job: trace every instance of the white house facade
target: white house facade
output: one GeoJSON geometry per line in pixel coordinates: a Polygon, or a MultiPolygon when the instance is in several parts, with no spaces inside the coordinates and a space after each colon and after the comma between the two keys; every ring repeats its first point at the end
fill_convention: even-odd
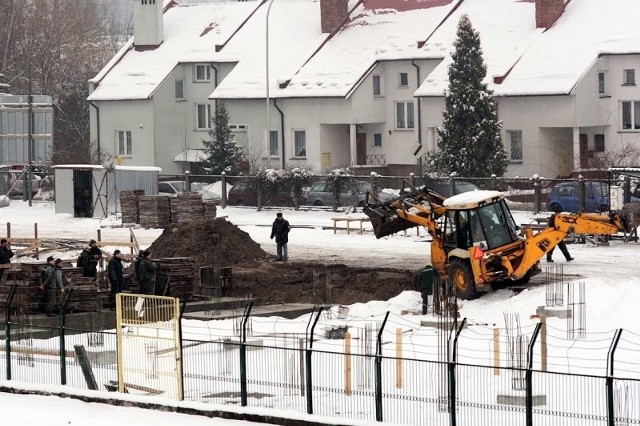
{"type": "Polygon", "coordinates": [[[183,173],[202,160],[215,103],[224,102],[229,113],[230,128],[252,166],[286,168],[300,165],[321,173],[334,168],[351,167],[364,173],[373,170],[388,174],[422,172],[423,154],[437,149],[437,128],[441,126],[448,67],[458,20],[465,13],[479,32],[488,72],[486,81],[498,100],[498,115],[503,124],[503,142],[511,160],[509,176],[557,176],[593,166],[605,153],[640,144],[640,93],[635,78],[640,69],[640,28],[634,23],[635,0],[571,0],[538,0],[527,2],[512,0],[436,0],[432,1],[366,0],[359,2],[344,0],[251,2],[225,3],[174,0],[165,6],[134,0],[137,34],[91,82],[91,141],[124,165],[161,167],[165,174],[183,173]]]}

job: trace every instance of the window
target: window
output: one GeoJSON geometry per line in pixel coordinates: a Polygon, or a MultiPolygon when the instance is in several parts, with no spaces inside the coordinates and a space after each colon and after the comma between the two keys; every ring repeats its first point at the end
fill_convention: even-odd
{"type": "Polygon", "coordinates": [[[376,96],[381,96],[381,80],[379,75],[374,75],[373,78],[373,95],[376,96]]]}
{"type": "Polygon", "coordinates": [[[207,64],[196,64],[195,67],[195,76],[194,80],[197,82],[206,82],[210,81],[210,66],[207,64]]]}
{"type": "Polygon", "coordinates": [[[510,158],[511,162],[516,163],[521,163],[523,159],[522,133],[523,131],[517,130],[512,130],[507,132],[510,143],[510,158]]]}
{"type": "Polygon", "coordinates": [[[271,130],[270,132],[269,143],[269,154],[272,156],[279,156],[278,131],[271,130]]]}
{"type": "Polygon", "coordinates": [[[382,145],[382,134],[380,133],[374,133],[373,138],[373,146],[376,147],[381,147],[382,145]]]}
{"type": "Polygon", "coordinates": [[[408,87],[408,73],[400,73],[398,74],[399,80],[399,86],[402,87],[408,87]]]}
{"type": "Polygon", "coordinates": [[[197,104],[197,118],[196,129],[211,129],[211,105],[207,104],[197,104]]]}
{"type": "Polygon", "coordinates": [[[131,131],[117,131],[116,134],[117,139],[118,155],[127,156],[132,156],[132,142],[131,131]]]}
{"type": "Polygon", "coordinates": [[[599,152],[604,152],[605,150],[605,138],[604,134],[595,134],[594,139],[594,151],[599,152]]]}
{"type": "Polygon", "coordinates": [[[396,102],[396,129],[414,129],[414,106],[413,102],[396,102]]]}
{"type": "Polygon", "coordinates": [[[601,94],[605,94],[605,73],[603,72],[599,72],[598,75],[598,93],[601,94]]]}
{"type": "Polygon", "coordinates": [[[623,85],[635,85],[635,70],[633,69],[627,69],[623,70],[623,85]]]}
{"type": "Polygon", "coordinates": [[[185,98],[184,91],[184,79],[176,79],[175,82],[175,97],[177,100],[181,100],[185,98]]]}
{"type": "Polygon", "coordinates": [[[626,130],[640,129],[640,101],[623,101],[621,111],[622,109],[622,128],[626,130]]]}
{"type": "Polygon", "coordinates": [[[295,157],[306,157],[306,130],[294,130],[294,153],[295,157]]]}

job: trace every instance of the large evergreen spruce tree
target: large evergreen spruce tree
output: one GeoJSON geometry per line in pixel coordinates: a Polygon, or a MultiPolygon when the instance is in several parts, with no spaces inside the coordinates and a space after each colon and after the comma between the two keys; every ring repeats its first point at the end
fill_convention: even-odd
{"type": "Polygon", "coordinates": [[[218,175],[224,172],[229,175],[237,175],[239,163],[242,159],[243,152],[241,147],[233,140],[232,133],[229,127],[229,115],[224,102],[217,101],[211,130],[209,132],[210,140],[203,140],[203,144],[208,155],[206,162],[206,167],[211,174],[218,175]]]}
{"type": "Polygon", "coordinates": [[[502,176],[507,169],[508,159],[501,140],[501,132],[502,123],[498,121],[496,103],[491,92],[483,82],[486,75],[486,66],[483,59],[479,35],[474,29],[468,17],[464,14],[459,21],[456,39],[454,43],[455,50],[452,54],[452,63],[449,67],[449,88],[445,100],[445,109],[443,113],[443,127],[437,131],[439,152],[435,154],[434,165],[437,172],[448,174],[455,172],[460,176],[473,177],[488,177],[492,175],[502,176]]]}

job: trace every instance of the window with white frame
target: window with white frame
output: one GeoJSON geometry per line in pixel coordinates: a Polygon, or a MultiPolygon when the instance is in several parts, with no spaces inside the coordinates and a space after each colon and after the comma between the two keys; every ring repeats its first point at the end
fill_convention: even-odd
{"type": "Polygon", "coordinates": [[[306,157],[306,130],[294,130],[294,157],[306,157]]]}
{"type": "Polygon", "coordinates": [[[396,129],[414,129],[414,105],[412,101],[407,102],[396,102],[396,129]]]}
{"type": "Polygon", "coordinates": [[[372,77],[373,85],[373,96],[380,96],[382,95],[381,90],[381,79],[380,75],[375,75],[372,77]]]}
{"type": "Polygon", "coordinates": [[[196,128],[200,130],[205,129],[211,129],[211,105],[207,104],[196,104],[196,128]]]}
{"type": "Polygon", "coordinates": [[[599,72],[598,75],[598,93],[602,95],[603,94],[605,94],[605,73],[603,72],[599,72]]]}
{"type": "Polygon", "coordinates": [[[622,123],[622,128],[625,130],[636,130],[640,129],[640,101],[621,101],[622,123]]]}
{"type": "Polygon", "coordinates": [[[248,125],[240,124],[229,124],[229,128],[231,132],[232,136],[232,140],[236,142],[236,144],[244,149],[248,149],[249,144],[248,140],[249,140],[248,132],[249,133],[248,125]]]}
{"type": "Polygon", "coordinates": [[[635,85],[635,70],[633,69],[624,69],[623,72],[623,85],[635,85]]]}
{"type": "Polygon", "coordinates": [[[513,163],[521,163],[523,160],[523,147],[522,130],[507,130],[507,136],[510,143],[510,161],[513,163]]]}
{"type": "Polygon", "coordinates": [[[194,67],[194,81],[199,82],[206,82],[210,81],[210,73],[211,73],[209,64],[195,64],[194,67]]]}
{"type": "Polygon", "coordinates": [[[279,156],[279,150],[278,131],[276,130],[271,130],[269,136],[269,155],[272,156],[279,156]]]}
{"type": "Polygon", "coordinates": [[[408,81],[408,73],[404,72],[402,72],[398,74],[398,83],[399,87],[408,87],[409,82],[408,81]]]}
{"type": "Polygon", "coordinates": [[[185,86],[185,82],[184,79],[176,79],[175,82],[175,96],[176,100],[184,100],[185,96],[184,90],[185,86]]]}
{"type": "Polygon", "coordinates": [[[382,134],[380,133],[374,133],[373,138],[373,146],[376,147],[381,147],[382,145],[382,134]]]}
{"type": "Polygon", "coordinates": [[[118,155],[125,156],[132,156],[132,136],[131,131],[116,131],[116,137],[117,149],[118,155]]]}

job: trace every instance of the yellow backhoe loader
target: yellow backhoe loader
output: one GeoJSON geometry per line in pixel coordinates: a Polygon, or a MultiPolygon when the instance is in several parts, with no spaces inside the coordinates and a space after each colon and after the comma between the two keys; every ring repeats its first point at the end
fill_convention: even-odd
{"type": "Polygon", "coordinates": [[[615,234],[625,229],[624,219],[618,214],[609,215],[572,213],[557,213],[550,220],[549,227],[535,234],[530,228],[525,229],[524,236],[520,236],[503,194],[496,191],[473,191],[447,198],[427,187],[416,188],[410,186],[402,190],[399,197],[383,202],[370,193],[363,211],[370,218],[376,237],[380,238],[416,226],[424,226],[432,236],[431,251],[431,263],[442,279],[447,278],[455,286],[458,297],[465,299],[475,299],[485,292],[492,291],[492,285],[510,285],[528,282],[530,277],[540,272],[539,260],[570,233],[602,235],[615,234]]]}

